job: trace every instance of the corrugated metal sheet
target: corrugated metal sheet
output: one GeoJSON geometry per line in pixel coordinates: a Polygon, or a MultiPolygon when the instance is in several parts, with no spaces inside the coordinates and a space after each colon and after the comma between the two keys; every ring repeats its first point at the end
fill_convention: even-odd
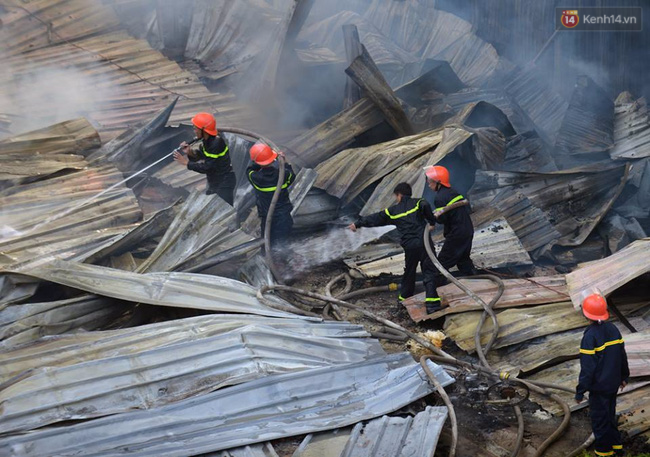
{"type": "Polygon", "coordinates": [[[442,131],[442,135],[436,148],[432,151],[414,159],[386,175],[379,183],[360,212],[362,217],[382,210],[394,204],[394,196],[393,191],[396,185],[401,182],[407,182],[412,186],[413,196],[422,196],[426,182],[422,169],[427,166],[436,164],[466,141],[472,137],[472,133],[462,128],[447,127],[442,131]]]}
{"type": "MultiPolygon", "coordinates": [[[[135,302],[185,308],[201,309],[213,311],[256,314],[268,316],[296,317],[290,314],[273,309],[259,303],[256,297],[257,290],[243,283],[226,278],[188,273],[153,273],[141,274],[65,261],[55,260],[46,265],[36,267],[20,273],[97,294],[135,302]]],[[[282,300],[271,297],[285,306],[292,306],[282,300]]]]}
{"type": "MultiPolygon", "coordinates": [[[[126,452],[134,456],[154,456],[159,457],[195,455],[279,438],[341,427],[390,412],[430,393],[434,390],[425,380],[425,375],[409,354],[402,353],[379,358],[364,362],[267,377],[155,409],[121,414],[74,425],[62,430],[53,429],[34,432],[28,435],[0,438],[0,452],[21,457],[47,454],[108,456],[126,452]]],[[[447,385],[454,381],[441,368],[431,364],[441,384],[447,385]]]]}
{"type": "Polygon", "coordinates": [[[20,184],[31,180],[41,179],[59,171],[67,169],[82,169],[86,164],[83,158],[89,151],[100,146],[99,134],[86,119],[75,119],[50,126],[46,128],[11,137],[0,141],[0,180],[3,186],[20,184]]]}
{"type": "Polygon", "coordinates": [[[628,166],[608,168],[594,166],[548,173],[520,173],[477,170],[474,184],[470,192],[470,199],[475,207],[487,206],[501,190],[508,189],[525,194],[531,202],[545,213],[548,219],[553,221],[554,228],[561,234],[561,238],[551,243],[563,246],[577,246],[583,242],[611,207],[623,188],[627,179],[628,166]]]}
{"type": "Polygon", "coordinates": [[[383,416],[364,425],[360,423],[355,426],[341,457],[397,457],[420,456],[425,457],[434,455],[439,437],[447,417],[448,412],[446,407],[432,407],[428,406],[425,410],[414,417],[403,418],[383,416]]]}
{"type": "MultiPolygon", "coordinates": [[[[497,309],[511,308],[526,305],[537,305],[565,301],[569,298],[564,276],[537,277],[528,279],[509,279],[503,280],[505,289],[503,294],[493,307],[497,309]]],[[[431,320],[446,315],[471,311],[482,310],[482,307],[454,284],[449,284],[437,289],[443,309],[426,317],[431,320]]],[[[493,282],[488,280],[468,278],[459,280],[466,286],[476,293],[485,303],[489,303],[496,294],[497,288],[493,282]]],[[[418,321],[423,319],[426,314],[424,306],[425,293],[419,293],[407,299],[403,302],[413,320],[418,321]]]]}
{"type": "Polygon", "coordinates": [[[268,442],[263,444],[259,444],[232,449],[226,451],[215,453],[205,454],[201,457],[279,457],[272,445],[268,442]]]}
{"type": "Polygon", "coordinates": [[[506,219],[526,250],[530,252],[559,238],[560,234],[551,224],[545,213],[531,202],[525,195],[510,188],[506,188],[500,192],[490,201],[486,204],[482,203],[471,216],[475,225],[480,226],[486,222],[500,216],[506,219]]]}
{"type": "MultiPolygon", "coordinates": [[[[477,267],[492,268],[497,268],[516,265],[531,265],[532,261],[512,230],[504,219],[498,219],[482,229],[477,230],[474,235],[471,256],[474,263],[477,267]]],[[[355,263],[352,267],[366,277],[374,277],[383,274],[388,274],[399,276],[403,275],[404,261],[404,252],[389,257],[362,264],[355,263]]],[[[436,243],[435,248],[438,253],[443,243],[436,243]]]]}
{"type": "Polygon", "coordinates": [[[436,147],[442,139],[442,131],[434,130],[363,148],[348,149],[340,152],[330,159],[320,164],[316,168],[318,176],[315,186],[326,191],[331,195],[341,198],[344,203],[349,203],[365,188],[373,182],[378,180],[412,160],[436,147]]]}
{"type": "Polygon", "coordinates": [[[0,349],[6,349],[29,343],[47,335],[57,335],[78,330],[93,330],[104,326],[116,320],[130,308],[132,304],[101,297],[85,295],[81,297],[50,302],[15,304],[0,310],[0,349]]]}
{"type": "Polygon", "coordinates": [[[132,228],[132,224],[141,220],[142,213],[132,190],[123,185],[119,186],[88,204],[71,211],[75,206],[90,202],[86,200],[122,180],[122,174],[112,167],[89,167],[81,171],[32,183],[9,188],[0,193],[0,204],[3,216],[3,224],[11,230],[11,235],[0,242],[0,265],[4,268],[22,269],[45,263],[56,257],[60,258],[82,260],[109,239],[132,228]]]}
{"type": "Polygon", "coordinates": [[[384,120],[381,112],[368,98],[363,98],[356,103],[288,142],[287,146],[296,153],[288,155],[291,162],[303,167],[315,167],[331,157],[352,143],[357,136],[380,124],[384,120]]]}
{"type": "Polygon", "coordinates": [[[538,71],[533,64],[524,69],[518,69],[512,73],[506,83],[506,92],[519,109],[526,115],[535,126],[537,132],[547,144],[554,144],[565,113],[568,107],[568,102],[558,94],[553,91],[538,75],[538,71]]]}
{"type": "Polygon", "coordinates": [[[0,391],[0,402],[3,406],[3,420],[0,426],[0,433],[30,430],[57,422],[106,416],[138,409],[150,409],[176,402],[189,397],[276,374],[294,372],[320,367],[359,362],[386,354],[376,339],[346,339],[320,338],[278,331],[268,327],[252,325],[240,328],[223,334],[136,352],[132,354],[95,360],[68,366],[37,370],[25,378],[0,391]]]}
{"type": "MultiPolygon", "coordinates": [[[[153,253],[138,267],[138,272],[172,271],[176,266],[194,258],[200,252],[222,243],[224,237],[228,235],[230,231],[228,225],[233,225],[235,213],[234,208],[216,195],[207,195],[194,192],[188,196],[164,234],[153,253]]],[[[245,241],[253,240],[249,237],[245,241]]]]}
{"type": "MultiPolygon", "coordinates": [[[[511,309],[497,313],[497,317],[500,328],[499,335],[494,344],[494,348],[504,347],[510,345],[523,342],[537,337],[561,332],[572,329],[587,326],[588,322],[581,313],[576,313],[568,301],[560,303],[515,309],[511,309]]],[[[452,315],[446,317],[444,328],[446,334],[457,343],[460,348],[466,351],[475,351],[474,335],[481,313],[476,312],[452,315]]],[[[492,331],[491,321],[487,320],[481,333],[481,340],[483,344],[487,343],[492,331]]]]}
{"type": "Polygon", "coordinates": [[[21,4],[19,8],[9,7],[8,13],[0,17],[5,25],[1,32],[2,42],[7,44],[12,55],[4,59],[4,65],[13,71],[0,74],[0,92],[9,95],[3,98],[5,105],[0,105],[0,112],[16,115],[32,113],[31,119],[46,125],[56,120],[57,104],[61,100],[49,100],[45,97],[35,98],[26,90],[18,90],[39,74],[46,74],[54,69],[62,74],[60,84],[75,84],[74,91],[80,102],[79,109],[88,113],[86,117],[98,126],[103,139],[113,138],[134,123],[150,117],[159,110],[167,106],[173,97],[181,97],[170,122],[176,123],[189,120],[195,112],[209,110],[215,112],[220,122],[243,125],[256,114],[236,101],[231,94],[212,94],[195,76],[153,49],[146,41],[135,39],[119,29],[113,10],[98,1],[66,1],[57,1],[55,7],[48,1],[31,2],[27,5],[21,4]],[[50,29],[48,25],[50,15],[59,16],[50,29]],[[29,8],[33,15],[27,15],[20,7],[29,8]],[[38,41],[29,41],[29,36],[38,36],[38,41]]]}
{"type": "Polygon", "coordinates": [[[650,252],[650,237],[634,242],[623,249],[604,259],[592,262],[570,273],[566,276],[569,293],[575,309],[579,310],[581,306],[582,295],[587,291],[598,289],[602,294],[607,295],[634,279],[650,271],[650,265],[648,253],[650,252]]]}
{"type": "Polygon", "coordinates": [[[301,319],[275,318],[244,314],[233,314],[229,315],[207,315],[139,326],[132,328],[104,331],[95,331],[61,335],[55,338],[42,338],[35,344],[1,352],[3,362],[0,366],[0,384],[21,373],[44,367],[59,367],[106,358],[132,354],[143,351],[214,336],[249,325],[265,326],[284,332],[314,337],[343,339],[354,338],[365,338],[370,336],[362,326],[344,322],[322,321],[309,321],[301,319]]]}
{"type": "Polygon", "coordinates": [[[610,155],[612,159],[630,159],[648,157],[650,156],[650,118],[648,115],[647,103],[644,97],[634,100],[629,93],[626,92],[619,95],[616,101],[615,107],[614,130],[614,146],[610,151],[610,155]]]}
{"type": "MultiPolygon", "coordinates": [[[[590,322],[572,307],[570,301],[541,305],[523,308],[508,309],[497,313],[497,317],[500,327],[499,335],[494,345],[495,349],[531,340],[542,336],[555,334],[587,326],[590,322]]],[[[481,312],[472,312],[447,316],[445,322],[445,332],[451,338],[465,351],[474,351],[474,335],[481,312]]],[[[492,323],[489,319],[485,324],[481,333],[481,342],[486,345],[492,331],[492,323]]],[[[619,307],[624,314],[637,310],[643,307],[646,303],[628,303],[619,307]]]]}
{"type": "Polygon", "coordinates": [[[607,151],[614,145],[613,137],[614,123],[614,105],[608,94],[587,76],[580,76],[577,80],[571,98],[555,143],[555,153],[558,163],[570,164],[574,160],[584,158],[585,161],[593,161],[589,154],[607,151]]]}
{"type": "MultiPolygon", "coordinates": [[[[579,356],[577,349],[580,344],[584,329],[577,329],[534,339],[523,343],[519,346],[508,347],[502,351],[491,351],[488,355],[488,359],[492,365],[506,371],[527,373],[545,367],[549,367],[568,359],[573,359],[579,356]]],[[[647,349],[642,342],[647,338],[648,323],[640,317],[629,318],[632,325],[640,332],[636,334],[629,334],[629,330],[620,322],[612,321],[618,327],[624,337],[630,363],[636,367],[632,369],[632,377],[642,376],[647,367],[643,367],[641,361],[644,360],[647,349]],[[638,357],[639,364],[633,364],[633,360],[638,357]]]]}

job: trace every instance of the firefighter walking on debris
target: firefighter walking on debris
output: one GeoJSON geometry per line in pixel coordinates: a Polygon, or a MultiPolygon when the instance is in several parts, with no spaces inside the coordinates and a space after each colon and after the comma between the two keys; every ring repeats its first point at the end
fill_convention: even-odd
{"type": "Polygon", "coordinates": [[[427,310],[431,313],[439,309],[439,299],[435,289],[434,277],[436,269],[426,253],[423,239],[426,223],[435,224],[435,219],[430,205],[426,200],[412,198],[412,189],[408,183],[400,183],[394,188],[394,193],[397,203],[383,211],[364,217],[359,218],[355,223],[349,225],[350,230],[355,231],[361,227],[372,227],[388,225],[395,225],[400,235],[400,243],[405,253],[405,267],[398,299],[400,302],[414,294],[417,265],[420,264],[425,285],[427,310]]]}
{"type": "Polygon", "coordinates": [[[623,389],[627,384],[630,373],[623,339],[618,329],[611,323],[606,321],[609,317],[605,298],[599,294],[591,294],[585,298],[582,304],[583,315],[592,322],[585,331],[580,346],[580,361],[581,369],[575,397],[577,404],[583,401],[585,392],[589,392],[589,399],[590,417],[595,440],[595,451],[597,455],[602,456],[624,455],[620,433],[617,428],[616,411],[616,398],[618,388],[623,389]]]}
{"type": "MultiPolygon", "coordinates": [[[[278,155],[285,156],[282,152],[275,152],[267,144],[257,143],[250,148],[250,156],[253,163],[247,168],[247,177],[255,192],[258,215],[261,220],[261,236],[264,238],[267,215],[277,186],[279,171],[276,160],[278,155]]],[[[270,240],[274,244],[285,239],[289,236],[293,226],[293,220],[291,213],[293,207],[289,198],[288,188],[294,181],[295,177],[291,164],[285,163],[285,176],[275,208],[271,225],[270,240]]]]}
{"type": "MultiPolygon", "coordinates": [[[[445,241],[437,257],[443,267],[448,270],[457,265],[461,276],[470,276],[475,273],[474,266],[470,256],[473,241],[474,229],[470,216],[469,201],[451,187],[449,171],[445,167],[439,166],[432,166],[425,169],[428,184],[431,189],[436,192],[434,202],[436,207],[434,214],[436,220],[444,226],[443,232],[445,241]]],[[[446,279],[436,268],[435,281],[435,289],[447,283],[446,279]]]]}
{"type": "Polygon", "coordinates": [[[178,147],[184,154],[174,151],[174,160],[185,166],[190,170],[207,175],[207,195],[216,194],[232,206],[234,202],[234,193],[236,185],[236,178],[232,168],[228,146],[225,141],[218,133],[214,116],[208,113],[199,113],[192,118],[195,136],[201,141],[191,144],[184,142],[178,147]]]}

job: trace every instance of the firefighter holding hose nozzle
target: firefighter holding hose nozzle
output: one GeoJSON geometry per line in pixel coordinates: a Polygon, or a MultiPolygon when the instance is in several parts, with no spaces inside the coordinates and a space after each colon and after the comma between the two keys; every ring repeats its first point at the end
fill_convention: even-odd
{"type": "Polygon", "coordinates": [[[236,178],[232,168],[228,145],[218,132],[214,116],[209,113],[198,113],[192,119],[194,133],[198,140],[192,144],[183,142],[173,154],[174,160],[190,170],[207,175],[207,186],[206,195],[216,194],[232,206],[234,202],[234,193],[236,185],[236,178]]]}

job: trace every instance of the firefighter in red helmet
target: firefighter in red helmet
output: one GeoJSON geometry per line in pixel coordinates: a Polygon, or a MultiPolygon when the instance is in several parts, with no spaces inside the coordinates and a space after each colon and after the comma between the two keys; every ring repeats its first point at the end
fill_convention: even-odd
{"type": "Polygon", "coordinates": [[[232,206],[234,202],[234,193],[236,185],[236,179],[232,168],[228,145],[218,132],[214,116],[209,113],[199,113],[192,118],[195,136],[200,140],[190,146],[186,141],[180,144],[179,148],[184,154],[174,151],[174,160],[185,166],[190,170],[207,175],[207,184],[206,194],[216,194],[232,206]]]}
{"type": "MultiPolygon", "coordinates": [[[[284,153],[275,151],[269,146],[259,142],[251,147],[250,154],[252,163],[247,170],[247,177],[255,191],[257,211],[261,221],[261,236],[264,237],[267,216],[273,196],[277,186],[279,171],[276,158],[284,153]]],[[[288,189],[296,177],[290,164],[285,163],[284,182],[281,187],[279,198],[276,203],[272,221],[270,239],[273,244],[286,239],[289,235],[293,226],[293,220],[291,213],[293,207],[289,198],[288,189]]]]}
{"type": "MultiPolygon", "coordinates": [[[[466,199],[451,187],[449,171],[444,166],[432,166],[425,169],[428,184],[431,189],[436,192],[434,203],[435,208],[434,212],[437,222],[442,223],[444,227],[443,233],[445,238],[444,244],[437,256],[442,266],[448,270],[456,265],[461,275],[465,276],[474,275],[474,266],[470,256],[474,232],[474,228],[470,218],[469,203],[466,199]]],[[[438,302],[427,301],[427,310],[429,314],[440,309],[440,300],[437,295],[433,298],[438,302]]],[[[436,270],[436,288],[446,284],[446,278],[436,270]]]]}
{"type": "Polygon", "coordinates": [[[589,401],[590,417],[595,440],[594,444],[596,456],[624,455],[620,434],[617,427],[616,412],[616,399],[618,388],[623,389],[627,384],[630,374],[623,338],[616,326],[607,321],[609,317],[606,300],[599,292],[587,296],[582,303],[582,312],[591,323],[584,332],[580,347],[580,364],[581,368],[575,397],[576,403],[582,403],[585,393],[589,391],[589,401]]]}

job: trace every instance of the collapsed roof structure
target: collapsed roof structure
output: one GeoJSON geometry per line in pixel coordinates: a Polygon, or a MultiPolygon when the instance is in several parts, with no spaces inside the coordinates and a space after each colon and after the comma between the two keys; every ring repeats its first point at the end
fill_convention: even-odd
{"type": "MultiPolygon", "coordinates": [[[[490,366],[527,380],[573,388],[578,373],[577,348],[586,322],[578,310],[584,292],[597,290],[609,296],[627,345],[633,381],[619,398],[623,428],[631,436],[650,434],[647,279],[650,269],[650,123],[646,100],[626,70],[612,75],[609,87],[596,74],[574,75],[561,95],[537,60],[552,31],[540,27],[490,28],[494,12],[480,2],[463,12],[441,1],[189,0],[29,0],[0,4],[0,339],[0,455],[277,456],[278,438],[302,437],[292,456],[307,457],[326,446],[334,457],[434,455],[449,409],[433,403],[430,394],[463,378],[447,365],[415,361],[403,348],[381,346],[375,335],[395,339],[389,330],[329,319],[340,312],[285,292],[263,296],[260,287],[305,275],[324,264],[345,270],[346,289],[365,283],[383,286],[402,273],[403,253],[387,229],[362,229],[354,237],[343,228],[357,215],[369,215],[390,205],[395,184],[408,181],[417,197],[431,198],[421,169],[440,163],[454,170],[452,182],[471,202],[475,235],[472,256],[478,266],[505,275],[503,295],[493,304],[499,329],[488,359],[490,366]],[[228,127],[251,129],[281,145],[299,174],[291,192],[297,233],[286,251],[285,278],[274,277],[260,250],[257,215],[245,176],[251,138],[228,133],[228,127]],[[238,184],[234,208],[214,195],[203,195],[204,179],[165,157],[192,132],[188,120],[200,110],[214,113],[229,145],[238,184]],[[523,40],[517,51],[505,45],[515,36],[523,40]]],[[[458,354],[477,352],[476,340],[487,343],[494,328],[489,319],[483,326],[482,307],[454,284],[439,288],[443,309],[427,316],[419,294],[404,303],[413,322],[439,322],[458,354]]],[[[461,282],[488,303],[499,290],[490,280],[465,278],[461,282]]],[[[531,399],[553,414],[563,414],[557,404],[531,391],[531,399]]],[[[473,451],[472,455],[499,456],[496,445],[473,451]]],[[[544,16],[550,0],[529,7],[544,16]]],[[[526,446],[540,448],[543,444],[529,439],[526,446]]],[[[630,55],[635,44],[621,41],[630,55]]],[[[439,247],[442,233],[432,235],[439,247]]]]}

